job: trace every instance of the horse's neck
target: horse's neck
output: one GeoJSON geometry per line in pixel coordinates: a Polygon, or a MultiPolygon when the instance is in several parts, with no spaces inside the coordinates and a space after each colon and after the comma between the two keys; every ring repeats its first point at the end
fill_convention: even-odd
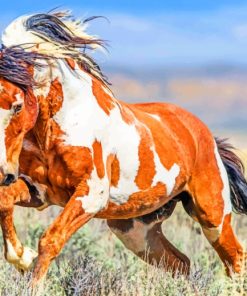
{"type": "Polygon", "coordinates": [[[88,145],[92,142],[93,133],[93,129],[103,128],[107,123],[107,115],[108,109],[115,105],[115,100],[107,91],[101,82],[98,81],[87,73],[83,71],[76,66],[74,70],[70,68],[69,64],[64,61],[59,61],[58,64],[54,65],[42,70],[44,72],[38,72],[34,75],[42,82],[48,74],[49,79],[42,87],[35,91],[35,95],[39,98],[39,102],[40,110],[37,122],[34,129],[38,141],[43,149],[48,147],[52,139],[60,140],[66,144],[75,146],[88,145]]]}

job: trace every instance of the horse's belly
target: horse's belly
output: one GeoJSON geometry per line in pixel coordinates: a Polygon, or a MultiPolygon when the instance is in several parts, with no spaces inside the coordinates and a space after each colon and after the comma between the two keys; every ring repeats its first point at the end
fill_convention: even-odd
{"type": "Polygon", "coordinates": [[[164,183],[159,182],[154,186],[149,188],[149,189],[136,192],[130,195],[125,191],[119,191],[116,189],[112,189],[110,192],[110,199],[107,208],[103,210],[96,215],[97,218],[115,219],[119,219],[126,218],[124,219],[140,216],[152,212],[166,203],[172,198],[172,195],[168,196],[166,187],[164,183]]]}

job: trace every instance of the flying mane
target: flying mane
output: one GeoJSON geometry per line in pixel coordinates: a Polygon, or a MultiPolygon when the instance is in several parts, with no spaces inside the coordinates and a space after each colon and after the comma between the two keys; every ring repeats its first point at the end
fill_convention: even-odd
{"type": "Polygon", "coordinates": [[[106,77],[102,72],[99,66],[86,52],[89,50],[104,49],[106,45],[104,41],[94,36],[88,35],[85,30],[88,22],[97,17],[92,17],[82,21],[75,20],[68,12],[57,12],[56,13],[38,14],[27,16],[23,16],[15,20],[7,27],[3,33],[2,38],[3,45],[0,51],[0,75],[10,81],[17,84],[24,89],[31,86],[35,86],[35,82],[29,70],[29,66],[43,67],[42,60],[59,59],[59,58],[75,60],[85,71],[99,79],[106,85],[109,84],[106,77]]]}

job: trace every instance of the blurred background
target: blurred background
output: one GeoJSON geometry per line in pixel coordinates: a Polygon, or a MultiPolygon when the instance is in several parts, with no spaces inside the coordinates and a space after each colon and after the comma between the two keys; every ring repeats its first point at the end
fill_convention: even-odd
{"type": "Polygon", "coordinates": [[[107,40],[109,53],[97,53],[95,57],[112,83],[112,87],[116,96],[120,99],[131,102],[142,101],[162,101],[171,102],[182,106],[196,114],[212,129],[215,135],[229,137],[234,144],[242,149],[247,147],[247,6],[246,1],[237,0],[207,1],[186,0],[176,1],[169,0],[163,1],[132,1],[64,0],[44,1],[5,1],[1,5],[0,31],[12,20],[19,15],[37,12],[46,12],[60,5],[62,9],[70,8],[77,17],[86,18],[95,15],[105,16],[108,20],[104,19],[97,19],[90,23],[89,32],[107,40]]]}
{"type": "MultiPolygon", "coordinates": [[[[20,15],[48,11],[60,5],[62,9],[70,8],[74,15],[83,19],[93,16],[105,16],[107,20],[102,18],[90,22],[89,33],[97,35],[108,41],[108,53],[95,53],[95,58],[112,84],[112,88],[117,98],[130,102],[161,101],[170,102],[182,106],[199,116],[217,136],[230,138],[230,142],[241,149],[240,155],[247,161],[247,2],[238,0],[199,1],[195,0],[166,0],[160,1],[130,0],[44,0],[40,1],[30,0],[1,1],[0,32],[12,20],[20,15]]],[[[224,277],[224,270],[212,248],[201,234],[200,227],[187,216],[179,204],[176,211],[163,227],[168,238],[192,259],[192,275],[189,280],[173,279],[159,270],[149,269],[128,252],[107,228],[105,224],[92,221],[80,230],[69,242],[61,255],[53,264],[46,287],[46,295],[198,295],[246,295],[246,272],[230,281],[224,277]],[[76,288],[79,293],[75,294],[69,293],[76,288]],[[102,289],[109,292],[103,294],[102,289]]],[[[21,239],[27,245],[37,249],[37,240],[46,227],[57,216],[58,209],[52,207],[40,213],[33,210],[20,209],[16,211],[16,219],[17,229],[21,239]]],[[[25,289],[28,285],[28,281],[18,275],[11,266],[7,264],[0,254],[0,295],[30,295],[25,289]]],[[[247,246],[246,235],[246,217],[234,216],[233,225],[245,247],[247,246]]],[[[3,242],[0,235],[0,247],[3,242]]]]}

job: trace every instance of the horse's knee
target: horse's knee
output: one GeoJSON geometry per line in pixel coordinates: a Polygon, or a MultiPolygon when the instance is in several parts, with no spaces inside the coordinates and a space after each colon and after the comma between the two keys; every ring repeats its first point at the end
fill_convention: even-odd
{"type": "MultiPolygon", "coordinates": [[[[199,193],[193,197],[193,211],[201,225],[208,228],[214,228],[218,227],[222,224],[225,213],[224,207],[225,207],[224,199],[221,192],[218,192],[218,194],[210,192],[210,189],[202,194],[199,193]]],[[[229,212],[228,210],[227,213],[229,212]]]]}
{"type": "Polygon", "coordinates": [[[55,224],[55,226],[49,228],[46,231],[42,236],[39,241],[38,245],[38,249],[39,257],[45,257],[49,260],[52,260],[59,255],[60,252],[66,241],[66,237],[62,235],[58,234],[54,234],[54,229],[57,229],[55,224]]]}
{"type": "Polygon", "coordinates": [[[52,259],[56,257],[60,250],[61,249],[56,246],[58,245],[54,238],[52,240],[48,235],[44,235],[40,238],[38,246],[39,256],[39,257],[42,256],[48,257],[48,258],[52,259]]]}
{"type": "Polygon", "coordinates": [[[214,208],[213,209],[206,211],[208,212],[201,213],[198,215],[202,226],[204,226],[208,228],[217,228],[221,226],[219,225],[222,225],[224,215],[222,211],[220,209],[214,208]]]}
{"type": "Polygon", "coordinates": [[[205,215],[203,215],[199,216],[199,220],[204,234],[210,243],[212,244],[218,240],[221,234],[223,225],[224,215],[216,212],[216,214],[213,210],[212,213],[205,215]]]}

